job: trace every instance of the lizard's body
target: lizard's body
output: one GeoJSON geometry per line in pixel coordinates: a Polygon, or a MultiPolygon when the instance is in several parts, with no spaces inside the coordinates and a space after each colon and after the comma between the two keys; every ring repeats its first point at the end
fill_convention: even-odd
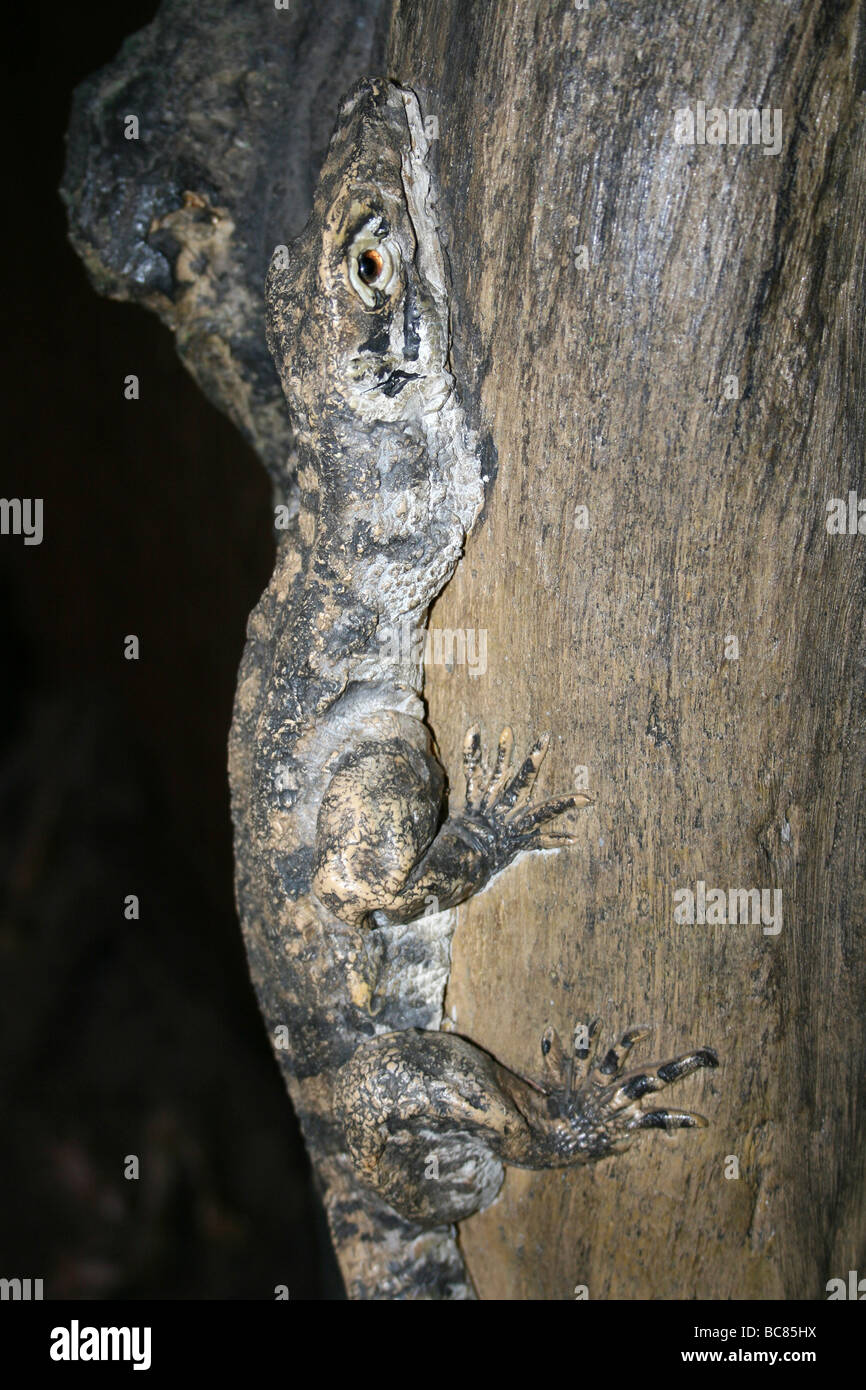
{"type": "Polygon", "coordinates": [[[372,739],[401,735],[423,749],[427,743],[421,699],[410,684],[401,689],[393,681],[353,682],[347,671],[328,673],[338,690],[313,696],[316,683],[308,678],[309,643],[303,630],[292,634],[299,615],[309,610],[311,557],[297,570],[297,548],[286,540],[269,587],[250,619],[248,644],[240,671],[232,736],[233,809],[236,822],[255,830],[236,836],[236,885],[251,971],[266,1022],[312,1157],[347,1286],[356,1297],[393,1296],[424,1291],[435,1297],[471,1297],[451,1231],[424,1232],[393,1214],[357,1179],[335,1111],[334,1080],[339,1067],[350,1059],[361,1042],[377,1033],[411,1028],[438,1029],[449,966],[453,913],[445,912],[403,925],[383,925],[370,934],[337,918],[311,892],[316,817],[329,780],[328,765],[343,752],[372,739]],[[273,704],[284,698],[294,715],[276,730],[273,704]],[[282,789],[275,796],[253,792],[273,780],[274,767],[282,789]]]}
{"type": "Polygon", "coordinates": [[[301,502],[297,539],[283,538],[271,582],[252,616],[238,684],[230,752],[237,899],[254,983],[314,1164],[348,1290],[354,1297],[473,1297],[454,1238],[453,1223],[494,1199],[506,1161],[539,1168],[585,1161],[622,1147],[640,1128],[695,1123],[680,1112],[640,1110],[640,1096],[714,1060],[709,1052],[694,1054],[653,1073],[622,1077],[621,1063],[636,1035],[595,1069],[589,1041],[579,1049],[580,1085],[553,1034],[544,1043],[552,1084],[537,1086],[509,1072],[469,1040],[439,1030],[453,923],[448,909],[482,887],[519,852],[569,839],[558,818],[587,800],[575,795],[532,811],[526,808],[546,744],[540,741],[513,775],[509,730],[503,736],[492,776],[481,770],[479,735],[471,730],[465,748],[467,807],[445,819],[444,778],[425,725],[419,643],[400,640],[424,627],[430,605],[450,577],[482,502],[481,467],[448,370],[448,313],[442,257],[431,205],[426,143],[416,98],[389,83],[363,82],[344,103],[308,224],[285,264],[272,263],[267,290],[269,342],[294,416],[299,442],[301,502]]]}

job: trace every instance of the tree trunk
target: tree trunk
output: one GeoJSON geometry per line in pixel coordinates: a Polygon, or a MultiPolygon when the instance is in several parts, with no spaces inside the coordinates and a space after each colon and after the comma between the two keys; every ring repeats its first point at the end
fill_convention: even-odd
{"type": "MultiPolygon", "coordinates": [[[[864,302],[866,8],[859,2],[704,0],[685,11],[668,3],[394,2],[385,67],[438,121],[440,207],[453,281],[455,372],[472,424],[492,438],[498,460],[485,514],[430,622],[443,639],[426,671],[430,722],[454,782],[465,727],[479,719],[489,744],[508,723],[524,746],[545,728],[554,734],[538,796],[586,783],[595,800],[573,848],[525,858],[460,910],[446,1005],[452,1026],[525,1075],[539,1073],[541,1029],[600,1017],[608,1040],[635,1023],[652,1024],[657,1057],[706,1043],[719,1049],[722,1067],[682,1083],[675,1103],[707,1115],[707,1130],[645,1136],[627,1153],[593,1167],[544,1173],[509,1170],[500,1200],[459,1230],[468,1268],[482,1298],[505,1298],[824,1298],[828,1281],[865,1267],[863,1017],[866,899],[864,535],[838,532],[866,492],[864,302]]],[[[233,373],[212,372],[199,349],[187,355],[212,396],[238,421],[265,460],[290,444],[276,418],[274,375],[252,349],[233,373]],[[266,430],[239,409],[244,378],[267,414],[266,430]]],[[[261,292],[251,270],[281,238],[274,208],[246,228],[228,176],[201,181],[255,250],[219,272],[244,276],[246,337],[261,292]]],[[[257,160],[275,147],[255,113],[231,111],[257,160]]],[[[186,285],[183,304],[227,340],[186,285]]],[[[76,229],[92,268],[99,234],[76,229]]]]}
{"type": "Polygon", "coordinates": [[[594,801],[577,848],[528,858],[460,910],[447,1003],[457,1028],[522,1073],[538,1072],[540,1030],[599,1015],[608,1032],[648,1021],[658,1055],[706,1041],[720,1049],[721,1068],[684,1082],[676,1102],[706,1113],[708,1130],[649,1138],[592,1170],[508,1172],[501,1200],[460,1228],[469,1269],[483,1298],[568,1298],[583,1284],[592,1298],[824,1298],[826,1281],[864,1267],[864,922],[866,918],[864,536],[827,533],[828,500],[864,494],[864,219],[866,215],[863,4],[700,3],[685,13],[675,4],[417,3],[398,5],[390,31],[389,72],[426,92],[425,110],[438,114],[441,198],[453,274],[457,379],[499,454],[487,516],[430,620],[432,628],[486,632],[487,661],[427,668],[430,717],[447,769],[456,774],[463,727],[478,717],[489,741],[508,722],[525,741],[546,727],[554,736],[538,795],[559,791],[586,767],[594,801]],[[675,110],[710,106],[781,110],[781,147],[676,143],[675,110]],[[781,928],[675,922],[676,890],[780,889],[781,928]]]}

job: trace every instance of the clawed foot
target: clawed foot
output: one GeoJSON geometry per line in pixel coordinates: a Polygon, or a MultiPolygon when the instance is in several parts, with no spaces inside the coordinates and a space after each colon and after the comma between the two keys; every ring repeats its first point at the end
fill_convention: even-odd
{"type": "Polygon", "coordinates": [[[601,1027],[597,1019],[589,1024],[577,1024],[572,1050],[566,1054],[554,1029],[546,1029],[541,1042],[547,1076],[541,1087],[546,1096],[549,1121],[548,1139],[561,1161],[592,1159],[625,1149],[641,1130],[662,1128],[669,1131],[707,1126],[703,1116],[679,1109],[646,1107],[646,1098],[702,1068],[718,1066],[717,1054],[707,1046],[663,1063],[655,1062],[627,1072],[624,1065],[633,1046],[649,1036],[650,1029],[632,1028],[598,1061],[601,1027]]]}
{"type": "Polygon", "coordinates": [[[467,731],[464,743],[463,759],[466,782],[466,800],[463,820],[482,842],[492,859],[491,872],[496,872],[508,863],[522,850],[554,848],[574,840],[575,834],[556,822],[569,811],[591,804],[591,797],[579,792],[547,802],[531,810],[527,809],[539,771],[549,745],[549,735],[545,734],[537,740],[517,772],[513,772],[513,732],[508,726],[501,733],[493,772],[485,768],[479,728],[475,725],[467,731]]]}

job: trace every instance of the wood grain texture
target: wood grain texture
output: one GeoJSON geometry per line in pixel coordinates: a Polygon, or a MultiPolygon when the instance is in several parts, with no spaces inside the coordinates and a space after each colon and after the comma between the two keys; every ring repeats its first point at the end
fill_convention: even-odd
{"type": "Polygon", "coordinates": [[[389,75],[418,91],[425,112],[438,115],[442,213],[454,281],[456,369],[473,422],[493,438],[499,465],[485,520],[432,617],[432,628],[487,630],[487,669],[428,667],[429,718],[456,786],[463,729],[478,717],[489,743],[510,722],[522,748],[543,728],[554,735],[537,794],[567,791],[584,764],[595,799],[574,848],[524,859],[460,911],[448,1001],[458,1029],[525,1074],[538,1073],[541,1028],[600,1015],[610,1035],[636,1022],[655,1026],[650,1058],[706,1042],[720,1049],[721,1069],[685,1080],[675,1101],[710,1118],[706,1132],[646,1136],[627,1154],[588,1170],[541,1174],[510,1171],[499,1202],[460,1228],[468,1265],[482,1298],[567,1299],[581,1283],[593,1298],[824,1298],[826,1280],[866,1266],[864,1056],[866,537],[827,535],[826,500],[866,492],[864,306],[866,194],[863,4],[702,2],[687,11],[672,3],[461,3],[396,3],[390,32],[389,75]],[[784,138],[777,157],[750,146],[677,146],[673,111],[696,104],[782,109],[784,138]],[[756,925],[690,926],[675,923],[673,893],[702,879],[711,887],[782,889],[783,928],[773,937],[756,925]],[[740,1179],[724,1178],[726,1155],[739,1157],[740,1179]],[[725,399],[723,378],[737,375],[739,398],[725,399]],[[724,658],[729,635],[739,638],[739,660],[724,658]],[[579,505],[589,508],[589,530],[574,524],[579,505]]]}

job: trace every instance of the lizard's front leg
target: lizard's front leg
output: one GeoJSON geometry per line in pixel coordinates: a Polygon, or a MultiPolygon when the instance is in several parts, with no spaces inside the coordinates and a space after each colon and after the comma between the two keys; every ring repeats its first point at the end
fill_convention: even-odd
{"type": "Polygon", "coordinates": [[[529,810],[528,804],[548,745],[547,737],[538,740],[516,773],[512,767],[513,738],[510,728],[502,731],[493,772],[484,770],[478,728],[471,728],[463,745],[467,795],[462,813],[442,820],[444,776],[433,756],[403,738],[365,741],[340,760],[325,792],[318,817],[313,891],[332,913],[354,926],[372,918],[375,923],[408,922],[424,913],[433,897],[442,910],[462,901],[481,888],[520,852],[567,843],[573,838],[561,819],[568,811],[588,805],[589,797],[577,792],[529,810]]]}

